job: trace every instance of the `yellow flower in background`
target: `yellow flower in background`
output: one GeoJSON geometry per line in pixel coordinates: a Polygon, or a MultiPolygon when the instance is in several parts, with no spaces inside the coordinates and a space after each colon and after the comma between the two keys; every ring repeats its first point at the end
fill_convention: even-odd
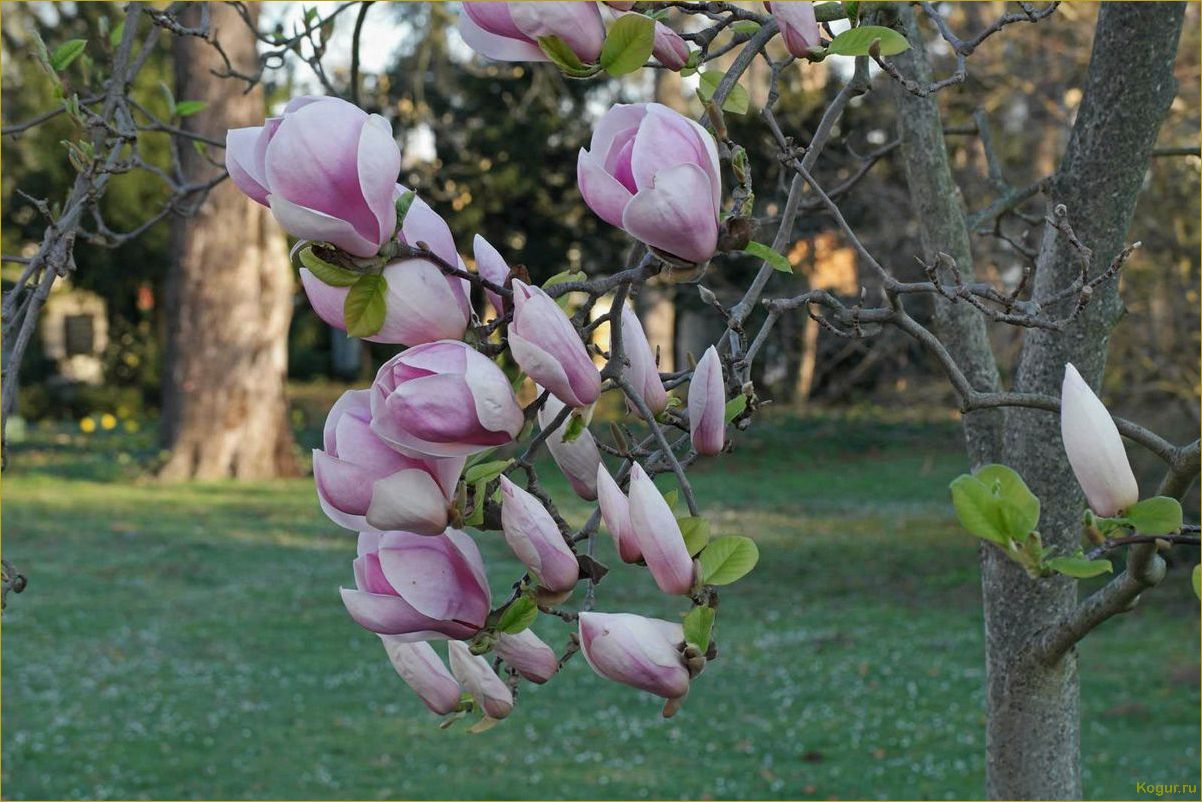
{"type": "Polygon", "coordinates": [[[80,420],[79,425],[81,431],[85,433],[93,433],[96,429],[96,423],[94,419],[90,417],[87,417],[80,420]]]}
{"type": "Polygon", "coordinates": [[[115,428],[118,422],[116,417],[109,413],[104,413],[100,419],[100,424],[101,428],[107,431],[115,428]]]}
{"type": "Polygon", "coordinates": [[[128,432],[133,433],[139,431],[139,425],[137,421],[133,419],[128,419],[124,421],[124,429],[128,432]]]}

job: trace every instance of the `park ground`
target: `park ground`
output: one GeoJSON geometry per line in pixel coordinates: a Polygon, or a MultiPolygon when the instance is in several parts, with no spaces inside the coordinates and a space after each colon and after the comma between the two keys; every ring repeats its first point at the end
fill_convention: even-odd
{"type": "MultiPolygon", "coordinates": [[[[702,463],[695,472],[696,492],[716,532],[739,532],[757,540],[762,559],[752,576],[724,592],[718,622],[721,657],[699,678],[679,715],[664,721],[655,698],[597,678],[578,656],[546,687],[523,684],[514,715],[487,733],[470,734],[462,722],[444,731],[393,672],[377,639],[348,620],[336,590],[350,581],[355,539],[323,518],[308,479],[252,484],[160,485],[141,477],[153,452],[151,432],[35,428],[14,452],[3,482],[3,551],[30,579],[3,615],[3,798],[288,798],[292,799],[469,798],[978,798],[983,793],[984,676],[977,543],[955,525],[946,484],[965,467],[954,422],[896,418],[896,414],[844,413],[772,418],[742,437],[735,455],[702,463]]],[[[1199,619],[1184,563],[1133,612],[1106,624],[1081,646],[1083,772],[1086,798],[1136,799],[1138,784],[1199,783],[1199,619]]],[[[597,554],[614,569],[599,587],[599,608],[673,616],[682,605],[656,593],[646,573],[621,565],[606,538],[597,554]]],[[[499,534],[478,537],[498,594],[519,574],[499,534]]],[[[535,629],[557,648],[566,641],[567,624],[543,615],[535,629]]],[[[586,504],[565,503],[570,520],[583,520],[586,504]]]]}

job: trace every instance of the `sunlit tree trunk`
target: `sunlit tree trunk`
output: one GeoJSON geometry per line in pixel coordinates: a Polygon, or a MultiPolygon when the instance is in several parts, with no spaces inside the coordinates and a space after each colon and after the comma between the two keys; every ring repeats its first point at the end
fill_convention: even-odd
{"type": "MultiPolygon", "coordinates": [[[[176,221],[173,233],[175,259],[167,290],[168,348],[164,382],[163,439],[171,453],[161,472],[162,478],[268,478],[296,472],[286,403],[287,341],[293,291],[285,239],[266,209],[246,199],[230,181],[217,186],[196,216],[176,221]]],[[[262,92],[258,87],[246,94],[240,81],[212,74],[223,66],[217,51],[204,41],[184,36],[175,40],[176,98],[209,102],[205,110],[183,119],[182,126],[222,141],[227,129],[261,123],[264,112],[262,92]]],[[[254,36],[230,6],[212,2],[213,27],[236,69],[252,73],[256,58],[254,36]]],[[[181,149],[180,159],[190,181],[210,177],[220,169],[190,147],[181,149]]],[[[186,24],[197,24],[202,4],[191,4],[180,14],[186,24]]],[[[220,163],[221,152],[213,148],[209,153],[220,163]]],[[[249,13],[258,16],[256,4],[248,5],[249,13]]]]}

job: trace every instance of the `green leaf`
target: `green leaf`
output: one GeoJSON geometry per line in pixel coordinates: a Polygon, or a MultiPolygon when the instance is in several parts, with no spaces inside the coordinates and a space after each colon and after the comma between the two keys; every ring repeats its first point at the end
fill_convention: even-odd
{"type": "Polygon", "coordinates": [[[353,337],[369,337],[379,332],[384,322],[387,310],[386,301],[387,283],[382,275],[361,275],[350,288],[344,302],[344,315],[347,334],[353,337]]]}
{"type": "Polygon", "coordinates": [[[973,475],[980,481],[999,499],[999,512],[1003,530],[1012,537],[1021,538],[1036,528],[1040,515],[1040,501],[1029,489],[1019,474],[1007,466],[999,464],[989,464],[979,468],[973,475]]]}
{"type": "Polygon", "coordinates": [[[311,272],[314,276],[327,285],[337,287],[349,287],[355,285],[362,276],[354,272],[331,264],[314,255],[311,246],[300,249],[299,258],[303,266],[311,272]]]}
{"type": "Polygon", "coordinates": [[[501,615],[496,625],[496,631],[508,634],[516,634],[525,630],[536,620],[538,613],[537,605],[528,597],[522,596],[509,605],[501,615]]]}
{"type": "Polygon", "coordinates": [[[86,47],[87,39],[72,39],[58,46],[50,56],[50,64],[54,70],[61,71],[65,69],[78,57],[82,54],[86,47]]]}
{"type": "Polygon", "coordinates": [[[759,242],[750,242],[744,249],[745,252],[755,256],[765,261],[775,270],[785,273],[793,273],[792,267],[787,258],[767,245],[759,242]]]}
{"type": "MultiPolygon", "coordinates": [[[[706,70],[700,74],[697,92],[703,103],[708,103],[713,97],[725,74],[720,70],[706,70]]],[[[744,87],[736,83],[722,105],[722,110],[738,114],[746,114],[750,106],[750,96],[744,87]]]]}
{"type": "Polygon", "coordinates": [[[562,72],[572,77],[588,77],[596,72],[595,68],[591,69],[585,65],[563,39],[556,35],[538,37],[537,42],[543,52],[562,72]]]}
{"type": "Polygon", "coordinates": [[[674,488],[667,493],[663,494],[666,501],[670,509],[674,509],[679,499],[679,494],[678,490],[674,488]]]}
{"type": "Polygon", "coordinates": [[[747,396],[743,394],[739,394],[727,402],[725,408],[725,422],[729,423],[743,413],[747,406],[748,400],[747,396]]]}
{"type": "Polygon", "coordinates": [[[688,516],[677,518],[677,522],[680,528],[690,556],[695,556],[705,548],[710,540],[710,524],[705,518],[688,516]]]}
{"type": "Polygon", "coordinates": [[[579,438],[587,429],[587,425],[583,417],[576,414],[571,414],[568,419],[567,424],[561,436],[562,442],[567,443],[572,442],[579,438]]]}
{"type": "Polygon", "coordinates": [[[582,278],[581,274],[570,271],[562,271],[553,275],[544,282],[542,286],[544,290],[550,287],[582,278]]]}
{"type": "Polygon", "coordinates": [[[1113,572],[1113,566],[1109,560],[1090,560],[1082,556],[1062,556],[1049,559],[1046,563],[1047,567],[1064,575],[1079,578],[1087,578],[1113,572]]]}
{"type": "Polygon", "coordinates": [[[713,608],[706,606],[702,607],[698,606],[691,609],[684,619],[683,626],[685,642],[695,644],[703,653],[708,649],[711,637],[712,628],[716,612],[713,608]]]}
{"type": "Polygon", "coordinates": [[[962,526],[976,536],[1003,545],[1010,539],[1023,541],[1038,524],[1040,509],[1039,500],[1031,492],[1017,473],[1003,465],[985,465],[973,475],[961,475],[950,484],[953,505],[962,526]]]}
{"type": "Polygon", "coordinates": [[[600,65],[612,76],[616,77],[634,72],[641,68],[652,54],[654,43],[655,23],[652,19],[637,13],[628,13],[618,18],[610,28],[605,38],[599,61],[600,65]]]}
{"type": "Polygon", "coordinates": [[[408,190],[396,199],[395,205],[397,224],[397,230],[399,231],[416,196],[416,192],[412,190],[408,190]]]}
{"type": "Polygon", "coordinates": [[[879,41],[879,55],[884,56],[896,55],[909,49],[909,43],[902,34],[890,28],[879,26],[857,26],[837,35],[831,42],[827,49],[830,54],[850,56],[867,56],[874,41],[879,41]]]}
{"type": "Polygon", "coordinates": [[[1162,535],[1177,532],[1183,527],[1183,517],[1181,505],[1176,499],[1163,496],[1157,496],[1142,500],[1130,506],[1125,513],[1126,520],[1139,532],[1146,535],[1162,535]]]}
{"type": "Polygon", "coordinates": [[[164,82],[160,81],[159,86],[161,92],[165,100],[167,108],[168,116],[173,116],[175,112],[176,102],[172,91],[168,85],[164,82]]]}
{"type": "Polygon", "coordinates": [[[758,561],[758,548],[752,539],[741,536],[726,535],[713,540],[700,554],[702,583],[714,585],[723,585],[735,582],[753,569],[758,561]]]}
{"type": "Polygon", "coordinates": [[[1191,574],[1191,584],[1195,594],[1198,598],[1202,599],[1202,564],[1200,564],[1195,566],[1191,574]]]}
{"type": "Polygon", "coordinates": [[[192,145],[195,152],[203,158],[207,158],[207,144],[200,140],[192,140],[192,145]]]}
{"type": "Polygon", "coordinates": [[[208,105],[208,101],[194,100],[186,100],[178,103],[175,108],[175,112],[176,116],[181,117],[189,116],[205,109],[208,105]]]}
{"type": "Polygon", "coordinates": [[[753,35],[761,28],[760,23],[753,20],[739,20],[730,25],[730,30],[737,34],[746,35],[753,35]]]}
{"type": "Polygon", "coordinates": [[[513,462],[512,458],[481,463],[468,468],[463,477],[466,483],[471,484],[490,481],[500,476],[503,472],[513,462]]]}
{"type": "Polygon", "coordinates": [[[473,507],[472,511],[464,520],[464,525],[477,527],[483,524],[486,503],[485,493],[487,482],[482,480],[476,482],[473,486],[473,507]]]}
{"type": "Polygon", "coordinates": [[[124,18],[111,31],[108,38],[110,45],[114,49],[118,47],[123,37],[125,24],[124,18]]]}

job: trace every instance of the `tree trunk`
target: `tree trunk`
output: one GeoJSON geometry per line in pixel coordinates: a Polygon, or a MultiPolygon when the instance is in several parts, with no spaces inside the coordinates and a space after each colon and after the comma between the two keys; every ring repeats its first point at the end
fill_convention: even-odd
{"type": "MultiPolygon", "coordinates": [[[[285,395],[288,332],[293,290],[285,239],[265,208],[246,199],[229,180],[214,189],[197,215],[176,221],[173,231],[175,260],[167,287],[168,343],[164,375],[163,440],[172,453],[159,475],[166,479],[238,477],[252,480],[296,473],[285,395]]],[[[178,100],[207,100],[206,109],[182,120],[183,127],[223,141],[227,129],[262,123],[264,108],[261,87],[244,94],[240,81],[213,75],[224,65],[215,49],[202,40],[182,36],[173,43],[178,100]]],[[[236,70],[251,72],[256,62],[255,39],[233,9],[225,4],[210,3],[213,28],[236,70]]],[[[190,147],[180,147],[180,159],[188,180],[207,180],[219,169],[190,147]]],[[[180,12],[185,25],[199,25],[202,6],[197,2],[180,12]]],[[[251,3],[247,9],[255,20],[258,8],[251,3]]]]}
{"type": "MultiPolygon", "coordinates": [[[[1052,187],[1050,208],[1063,203],[1077,237],[1092,250],[1091,276],[1105,270],[1124,244],[1153,145],[1177,89],[1172,70],[1185,6],[1177,3],[1108,3],[1101,5],[1081,106],[1052,187]]],[[[1077,603],[1077,582],[1065,576],[1033,581],[1015,564],[991,549],[983,565],[988,664],[988,793],[995,798],[1080,798],[1078,683],[1075,651],[1051,667],[1033,662],[1025,653],[1035,634],[1066,615],[1077,603]]],[[[1061,446],[1058,416],[1016,407],[1006,413],[1005,461],[1022,475],[1042,502],[1040,529],[1046,544],[1070,551],[1080,544],[1082,497],[1061,446]]],[[[1110,332],[1123,311],[1116,279],[1099,286],[1084,313],[1064,331],[1027,330],[1014,383],[1015,390],[1058,395],[1066,362],[1072,362],[1095,388],[1101,383],[1110,332]]],[[[1045,232],[1035,272],[1033,298],[1046,299],[1073,282],[1081,263],[1065,239],[1049,226],[1045,232]]],[[[1047,310],[1058,317],[1072,310],[1068,307],[1047,310]]]]}
{"type": "MultiPolygon", "coordinates": [[[[1157,132],[1175,91],[1172,69],[1184,6],[1172,3],[1110,3],[1102,5],[1082,104],[1052,192],[1054,204],[1065,203],[1078,237],[1094,251],[1093,271],[1103,270],[1122,246],[1157,132]]],[[[1034,581],[995,548],[983,548],[982,559],[987,671],[987,794],[994,799],[1081,798],[1078,691],[1075,653],[1049,667],[1029,658],[1029,646],[1038,633],[1067,614],[1076,603],[1076,582],[1062,577],[1034,581]]],[[[1057,416],[1039,411],[1015,409],[971,413],[963,422],[972,466],[1000,459],[1019,471],[1044,503],[1040,529],[1045,541],[1071,550],[1080,540],[1081,495],[1060,446],[1057,416]]],[[[961,202],[948,165],[937,101],[896,89],[904,159],[913,207],[920,219],[925,258],[941,250],[952,256],[965,280],[972,278],[971,252],[961,202]]],[[[1078,321],[1062,334],[1028,329],[1014,389],[1058,395],[1065,361],[1073,361],[1096,386],[1101,375],[1109,333],[1120,312],[1116,282],[1108,282],[1078,321]]],[[[936,300],[936,329],[976,388],[993,390],[999,381],[983,318],[965,305],[936,300]]],[[[1048,227],[1036,272],[1034,297],[1044,299],[1072,282],[1080,267],[1062,237],[1048,227]]],[[[913,48],[895,59],[900,69],[920,82],[930,82],[930,70],[912,11],[898,7],[913,48]]]]}

